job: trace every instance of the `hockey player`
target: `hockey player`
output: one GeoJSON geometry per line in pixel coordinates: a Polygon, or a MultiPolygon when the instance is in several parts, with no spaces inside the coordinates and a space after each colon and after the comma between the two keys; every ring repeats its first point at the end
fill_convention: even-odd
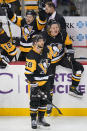
{"type": "Polygon", "coordinates": [[[11,62],[17,53],[17,51],[15,45],[13,45],[12,41],[11,43],[11,38],[9,38],[2,26],[2,22],[0,22],[0,42],[1,54],[1,58],[5,60],[7,62],[11,62]]]}
{"type": "Polygon", "coordinates": [[[9,19],[15,24],[19,26],[21,29],[21,36],[20,43],[20,47],[19,47],[21,52],[18,60],[21,61],[25,61],[26,55],[29,51],[31,49],[32,43],[32,36],[40,32],[44,27],[46,23],[45,16],[43,19],[42,15],[44,14],[42,10],[40,12],[39,10],[39,15],[37,16],[34,10],[27,10],[26,14],[26,18],[22,18],[15,16],[17,15],[13,13],[9,5],[5,4],[3,4],[2,7],[6,7],[7,9],[9,19]]]}
{"type": "MultiPolygon", "coordinates": [[[[52,79],[49,79],[51,94],[49,97],[49,100],[52,101],[52,97],[53,83],[55,75],[55,69],[57,65],[60,65],[64,67],[72,69],[72,83],[70,87],[69,94],[70,94],[77,97],[82,97],[83,95],[83,93],[81,91],[77,90],[77,87],[80,81],[82,72],[84,71],[84,68],[83,67],[79,62],[75,61],[74,56],[74,51],[72,47],[72,42],[69,38],[68,34],[64,30],[60,32],[60,24],[59,24],[54,20],[49,20],[47,28],[47,31],[43,32],[43,36],[45,37],[47,46],[50,51],[48,56],[51,60],[51,64],[52,63],[49,70],[48,71],[54,76],[50,78],[52,79]]],[[[47,113],[49,114],[51,111],[52,106],[51,109],[50,107],[47,113]]]]}
{"type": "Polygon", "coordinates": [[[29,82],[30,90],[30,109],[31,123],[31,127],[34,129],[38,128],[37,127],[37,113],[38,115],[38,124],[41,125],[45,126],[49,126],[51,125],[47,123],[44,119],[44,113],[45,115],[47,101],[46,100],[48,90],[47,89],[48,85],[47,87],[47,82],[49,78],[49,74],[48,76],[47,71],[49,67],[50,63],[49,59],[45,58],[46,57],[42,55],[44,44],[44,40],[42,36],[40,35],[36,35],[33,39],[33,43],[34,43],[33,47],[29,52],[27,55],[26,60],[25,71],[25,75],[27,78],[29,82]],[[44,97],[43,95],[44,93],[44,97]]]}
{"type": "MultiPolygon", "coordinates": [[[[47,22],[47,24],[49,20],[52,19],[56,20],[60,25],[60,29],[66,31],[66,22],[64,18],[64,17],[57,13],[56,9],[55,4],[51,1],[46,2],[44,1],[41,7],[42,9],[45,9],[46,16],[47,22]],[[46,8],[44,8],[44,7],[45,7],[46,8]]],[[[49,114],[50,113],[52,108],[51,104],[48,104],[47,107],[47,113],[49,114]]],[[[55,77],[51,78],[50,82],[48,83],[53,86],[54,82],[54,78],[55,77]]],[[[55,68],[56,69],[55,67],[53,72],[55,72],[55,68]]],[[[51,95],[53,95],[52,93],[51,95]]],[[[43,17],[44,17],[44,16],[43,15],[43,17]]],[[[45,28],[46,30],[46,27],[45,28]]]]}

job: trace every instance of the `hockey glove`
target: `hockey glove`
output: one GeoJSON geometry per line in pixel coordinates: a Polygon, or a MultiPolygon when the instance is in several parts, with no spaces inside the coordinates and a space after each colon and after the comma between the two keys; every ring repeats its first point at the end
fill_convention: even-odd
{"type": "Polygon", "coordinates": [[[46,19],[46,13],[44,9],[43,8],[39,8],[39,12],[38,12],[40,20],[45,21],[46,19]]]}
{"type": "Polygon", "coordinates": [[[74,60],[74,50],[72,49],[67,49],[66,54],[69,61],[70,62],[74,60]]]}
{"type": "Polygon", "coordinates": [[[74,54],[70,53],[67,53],[67,57],[69,61],[69,62],[73,61],[74,57],[74,54]]]}
{"type": "Polygon", "coordinates": [[[4,9],[8,9],[11,8],[11,4],[4,3],[2,5],[1,3],[1,7],[4,9]]]}
{"type": "Polygon", "coordinates": [[[45,9],[45,0],[39,0],[38,3],[38,7],[43,9],[44,7],[45,9]]]}

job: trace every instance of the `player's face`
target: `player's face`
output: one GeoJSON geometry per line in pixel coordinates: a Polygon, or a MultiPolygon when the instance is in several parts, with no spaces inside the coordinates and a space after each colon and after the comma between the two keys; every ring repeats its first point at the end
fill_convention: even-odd
{"type": "Polygon", "coordinates": [[[51,7],[50,7],[47,5],[45,5],[45,11],[47,14],[51,13],[51,7]]]}
{"type": "Polygon", "coordinates": [[[36,43],[38,47],[38,48],[43,49],[44,45],[44,40],[42,39],[38,39],[40,40],[36,43]]]}
{"type": "Polygon", "coordinates": [[[38,42],[35,42],[34,46],[39,53],[41,53],[43,49],[44,45],[44,40],[43,39],[39,39],[38,42]]]}
{"type": "Polygon", "coordinates": [[[53,37],[57,36],[60,30],[59,26],[57,25],[59,24],[52,24],[49,31],[50,31],[51,36],[53,36],[53,37]]]}
{"type": "Polygon", "coordinates": [[[27,14],[26,19],[27,24],[29,24],[33,22],[34,18],[32,15],[28,15],[27,14]]]}

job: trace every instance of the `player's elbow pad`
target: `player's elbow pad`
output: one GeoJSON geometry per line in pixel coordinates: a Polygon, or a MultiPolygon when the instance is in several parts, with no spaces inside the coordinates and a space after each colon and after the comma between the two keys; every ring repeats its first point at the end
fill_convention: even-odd
{"type": "Polygon", "coordinates": [[[26,77],[31,83],[35,81],[33,77],[31,77],[33,76],[29,74],[25,74],[26,77]]]}

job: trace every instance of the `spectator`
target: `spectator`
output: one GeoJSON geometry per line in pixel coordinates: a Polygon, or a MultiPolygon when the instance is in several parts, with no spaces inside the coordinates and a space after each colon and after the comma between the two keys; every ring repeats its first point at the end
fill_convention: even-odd
{"type": "Polygon", "coordinates": [[[51,19],[55,19],[60,25],[62,31],[62,29],[65,30],[66,30],[66,23],[64,17],[57,13],[55,9],[55,6],[53,2],[47,2],[45,5],[45,11],[47,14],[47,21],[51,19]]]}

